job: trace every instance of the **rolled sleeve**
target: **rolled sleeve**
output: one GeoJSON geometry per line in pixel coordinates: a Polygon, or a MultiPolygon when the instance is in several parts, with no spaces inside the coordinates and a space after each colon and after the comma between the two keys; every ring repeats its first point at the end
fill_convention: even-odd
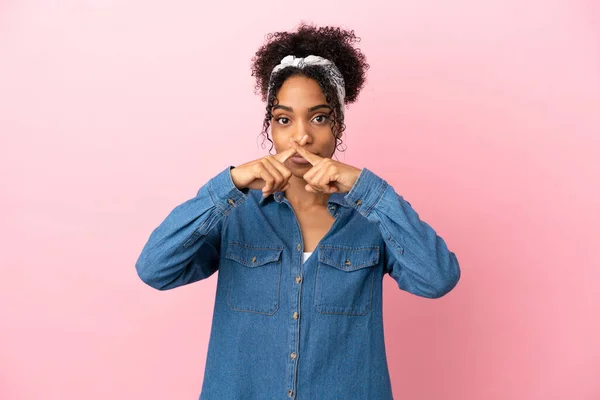
{"type": "Polygon", "coordinates": [[[388,183],[368,169],[364,167],[350,191],[345,195],[345,199],[348,203],[351,206],[364,216],[367,217],[374,208],[380,199],[388,185],[388,183]]]}
{"type": "Polygon", "coordinates": [[[234,208],[243,203],[243,202],[247,197],[248,189],[239,190],[233,182],[231,175],[231,170],[236,167],[230,166],[217,175],[210,181],[209,190],[210,194],[215,205],[218,209],[226,215],[230,213],[234,208]]]}

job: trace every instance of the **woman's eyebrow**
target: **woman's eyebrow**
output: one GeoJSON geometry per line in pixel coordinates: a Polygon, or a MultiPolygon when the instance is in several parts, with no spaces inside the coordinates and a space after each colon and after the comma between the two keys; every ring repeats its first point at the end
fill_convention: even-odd
{"type": "MultiPolygon", "coordinates": [[[[278,109],[282,109],[289,112],[293,112],[293,108],[285,105],[278,104],[274,106],[273,107],[273,111],[277,110],[278,109]]],[[[327,104],[321,104],[309,108],[308,111],[310,112],[314,111],[318,109],[325,108],[331,109],[331,107],[327,104]]]]}
{"type": "Polygon", "coordinates": [[[331,107],[327,104],[321,104],[309,108],[308,111],[311,112],[321,108],[326,108],[331,109],[331,107]]]}
{"type": "Polygon", "coordinates": [[[293,108],[291,107],[278,104],[274,106],[273,107],[273,111],[278,109],[282,109],[289,112],[293,112],[293,108]]]}

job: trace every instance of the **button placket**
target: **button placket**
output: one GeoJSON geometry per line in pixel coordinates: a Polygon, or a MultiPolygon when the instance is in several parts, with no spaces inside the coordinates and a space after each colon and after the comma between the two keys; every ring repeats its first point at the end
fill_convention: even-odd
{"type": "Polygon", "coordinates": [[[295,218],[296,226],[294,237],[295,245],[292,244],[292,256],[293,264],[291,270],[292,274],[290,275],[293,280],[291,283],[291,288],[290,301],[291,299],[290,310],[289,329],[291,342],[287,352],[289,362],[287,364],[287,378],[288,396],[296,399],[297,371],[299,360],[300,326],[300,313],[303,277],[302,274],[302,252],[305,251],[301,230],[296,216],[293,209],[284,197],[283,201],[290,206],[290,208],[295,218]],[[292,285],[294,280],[297,285],[292,285]]]}

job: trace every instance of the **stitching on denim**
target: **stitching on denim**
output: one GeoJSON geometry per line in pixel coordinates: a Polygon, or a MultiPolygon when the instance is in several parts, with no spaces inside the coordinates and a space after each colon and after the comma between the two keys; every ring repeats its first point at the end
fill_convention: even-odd
{"type": "Polygon", "coordinates": [[[236,261],[247,267],[257,267],[262,266],[266,264],[278,261],[279,257],[278,255],[277,258],[259,259],[257,258],[255,262],[253,263],[247,263],[249,262],[245,259],[239,258],[237,256],[230,254],[226,254],[226,258],[236,261]]]}
{"type": "Polygon", "coordinates": [[[319,245],[318,248],[321,249],[329,249],[356,252],[368,250],[371,251],[375,250],[376,254],[374,259],[367,260],[360,264],[354,265],[347,267],[344,265],[342,265],[337,261],[327,258],[320,252],[318,252],[318,261],[322,262],[341,270],[350,272],[359,269],[378,264],[379,263],[380,255],[379,246],[370,246],[348,247],[344,247],[332,245],[319,245]]]}
{"type": "Polygon", "coordinates": [[[249,307],[244,309],[237,308],[231,304],[232,281],[233,279],[233,271],[234,270],[230,269],[229,280],[228,278],[227,303],[228,307],[232,310],[240,312],[248,312],[266,315],[272,316],[276,313],[280,306],[280,301],[279,303],[280,295],[281,274],[282,266],[282,262],[276,262],[279,266],[278,270],[277,285],[277,293],[275,301],[273,304],[275,308],[271,312],[267,311],[263,311],[255,309],[249,307]]]}
{"type": "Polygon", "coordinates": [[[202,224],[200,227],[193,231],[190,237],[184,244],[183,247],[186,248],[188,247],[197,241],[202,235],[200,232],[203,231],[208,224],[211,218],[207,218],[202,224]]]}
{"type": "Polygon", "coordinates": [[[230,242],[229,245],[232,246],[236,246],[250,249],[267,250],[283,250],[283,246],[271,247],[261,247],[234,242],[230,242]]]}
{"type": "Polygon", "coordinates": [[[379,260],[375,259],[363,262],[364,263],[348,266],[342,265],[337,261],[332,260],[324,258],[320,258],[319,261],[335,268],[343,271],[350,272],[370,266],[376,265],[379,260]]]}
{"type": "MultiPolygon", "coordinates": [[[[375,267],[370,272],[371,277],[370,281],[371,281],[370,291],[371,295],[368,302],[369,304],[367,308],[363,312],[343,311],[340,307],[322,306],[324,305],[319,306],[317,303],[317,284],[315,286],[314,306],[317,311],[322,314],[348,315],[349,316],[363,316],[369,313],[373,306],[372,295],[374,288],[374,277],[375,267]],[[327,308],[333,310],[338,309],[341,311],[326,311],[327,308]]],[[[319,273],[320,269],[320,262],[319,264],[317,274],[317,282],[318,282],[319,273]]]]}
{"type": "Polygon", "coordinates": [[[372,250],[375,249],[379,250],[379,246],[346,246],[332,245],[322,244],[317,247],[319,248],[325,248],[336,249],[352,251],[359,251],[368,249],[372,250]]]}
{"type": "Polygon", "coordinates": [[[364,211],[364,215],[366,216],[370,214],[371,210],[377,205],[381,198],[384,192],[388,185],[386,181],[385,180],[381,186],[380,184],[380,187],[376,197],[375,200],[368,209],[364,211]]]}
{"type": "MultiPolygon", "coordinates": [[[[319,282],[322,260],[319,256],[315,281],[315,285],[313,303],[314,306],[317,311],[322,314],[331,314],[355,316],[362,316],[368,314],[372,308],[373,302],[374,280],[374,276],[376,268],[372,268],[369,272],[370,276],[370,285],[369,289],[368,306],[363,312],[350,310],[345,310],[340,307],[322,305],[324,304],[319,305],[317,301],[317,295],[319,293],[319,282]],[[336,310],[334,311],[326,311],[328,310],[336,310]]],[[[326,248],[343,250],[348,251],[377,250],[377,261],[374,265],[379,265],[379,246],[362,246],[353,248],[329,245],[319,245],[318,248],[326,248]]],[[[356,309],[360,310],[360,306],[356,309]]],[[[348,271],[342,269],[343,271],[348,272],[348,271]]]]}
{"type": "Polygon", "coordinates": [[[360,189],[358,188],[362,185],[364,176],[363,177],[362,171],[361,173],[355,182],[355,184],[353,188],[352,187],[349,193],[348,192],[350,198],[354,197],[354,193],[360,189]],[[354,192],[350,194],[350,192],[354,192]]]}
{"type": "Polygon", "coordinates": [[[256,247],[234,243],[235,242],[230,242],[229,246],[224,257],[238,262],[245,266],[250,267],[257,267],[262,266],[271,262],[274,262],[280,259],[283,248],[268,248],[256,247]],[[263,255],[258,255],[262,257],[254,262],[248,262],[248,260],[234,253],[232,249],[237,248],[242,248],[246,250],[255,250],[258,252],[263,251],[267,251],[273,254],[271,254],[270,258],[267,254],[266,258],[262,258],[263,255]]]}
{"type": "Polygon", "coordinates": [[[399,242],[390,232],[389,229],[382,224],[380,224],[380,228],[384,231],[384,235],[382,235],[384,239],[385,243],[389,241],[391,244],[390,248],[391,247],[396,250],[396,252],[400,254],[404,254],[404,248],[399,242]]]}
{"type": "Polygon", "coordinates": [[[211,181],[208,186],[208,193],[214,206],[220,211],[226,214],[225,210],[221,207],[221,204],[214,199],[213,190],[212,185],[213,187],[213,182],[211,181]]]}

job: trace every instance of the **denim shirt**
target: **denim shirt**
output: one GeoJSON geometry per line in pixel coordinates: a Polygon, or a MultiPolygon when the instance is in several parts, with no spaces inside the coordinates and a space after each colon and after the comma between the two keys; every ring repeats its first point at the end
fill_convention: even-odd
{"type": "Polygon", "coordinates": [[[332,193],[328,200],[328,211],[335,219],[334,224],[303,264],[303,237],[293,209],[282,191],[263,198],[260,190],[238,189],[232,182],[231,165],[203,185],[195,197],[177,206],[151,234],[136,264],[137,273],[144,282],[159,290],[169,289],[204,279],[219,271],[206,365],[200,399],[211,400],[244,399],[393,399],[385,351],[382,312],[382,279],[387,272],[401,289],[421,297],[439,298],[454,288],[461,276],[458,261],[445,242],[386,181],[364,167],[349,193],[332,193]]]}

